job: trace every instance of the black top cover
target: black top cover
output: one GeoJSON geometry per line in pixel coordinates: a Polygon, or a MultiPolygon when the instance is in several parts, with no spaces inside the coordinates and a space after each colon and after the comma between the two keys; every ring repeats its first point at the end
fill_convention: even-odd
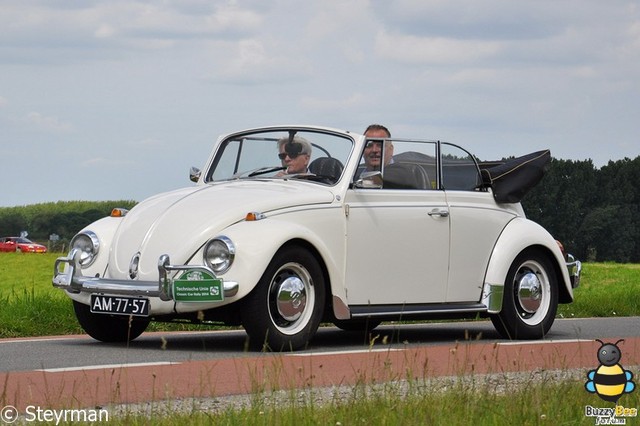
{"type": "Polygon", "coordinates": [[[524,156],[502,162],[485,162],[479,164],[484,186],[493,188],[493,193],[495,200],[499,203],[519,203],[526,193],[536,185],[537,185],[542,178],[545,170],[551,159],[550,150],[547,149],[529,154],[524,156]]]}

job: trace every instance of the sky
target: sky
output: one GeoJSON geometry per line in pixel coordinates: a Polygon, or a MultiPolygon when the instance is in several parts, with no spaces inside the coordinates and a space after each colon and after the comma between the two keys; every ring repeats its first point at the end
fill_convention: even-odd
{"type": "Polygon", "coordinates": [[[136,200],[191,184],[188,179],[189,166],[203,167],[219,135],[258,126],[277,124],[313,124],[360,132],[371,122],[388,126],[394,137],[444,140],[464,147],[483,160],[522,155],[549,147],[554,158],[579,161],[591,159],[597,169],[611,161],[640,156],[640,2],[620,0],[272,0],[223,1],[207,0],[122,1],[0,0],[0,207],[73,200],[136,200]]]}

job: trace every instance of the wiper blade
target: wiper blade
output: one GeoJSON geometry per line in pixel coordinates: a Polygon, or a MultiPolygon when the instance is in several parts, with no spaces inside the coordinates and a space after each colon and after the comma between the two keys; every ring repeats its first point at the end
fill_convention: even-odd
{"type": "Polygon", "coordinates": [[[252,177],[260,175],[274,172],[284,170],[287,168],[283,166],[277,166],[275,167],[264,167],[257,169],[253,171],[248,174],[248,177],[252,177]]]}

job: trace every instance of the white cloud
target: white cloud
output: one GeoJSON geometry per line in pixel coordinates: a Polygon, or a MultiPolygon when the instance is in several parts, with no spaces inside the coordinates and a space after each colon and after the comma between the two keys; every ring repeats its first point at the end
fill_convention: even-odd
{"type": "Polygon", "coordinates": [[[337,99],[329,98],[325,98],[303,97],[301,100],[301,106],[315,110],[325,110],[330,111],[337,110],[346,111],[365,107],[368,97],[360,93],[355,93],[346,98],[337,99]]]}
{"type": "Polygon", "coordinates": [[[124,166],[134,166],[135,162],[131,160],[118,158],[118,159],[99,157],[95,157],[84,160],[80,163],[83,168],[98,168],[107,170],[110,168],[120,168],[124,166]]]}
{"type": "Polygon", "coordinates": [[[272,40],[244,39],[230,46],[224,61],[217,63],[214,67],[213,78],[217,81],[233,83],[255,84],[269,82],[285,82],[302,78],[312,73],[310,65],[298,57],[284,54],[272,40]]]}
{"type": "Polygon", "coordinates": [[[95,60],[102,48],[107,55],[112,49],[169,49],[180,43],[217,39],[227,40],[252,34],[262,23],[262,17],[258,12],[229,3],[208,4],[204,2],[194,6],[195,1],[185,6],[178,2],[153,2],[117,0],[108,2],[80,2],[58,7],[47,2],[37,3],[7,2],[0,17],[0,49],[6,49],[10,54],[1,61],[8,62],[25,60],[12,49],[31,49],[52,54],[40,56],[40,61],[49,62],[57,58],[52,52],[71,58],[71,51],[81,52],[92,50],[92,55],[75,55],[74,59],[95,60]]]}
{"type": "Polygon", "coordinates": [[[73,130],[73,126],[70,124],[62,121],[56,117],[46,116],[40,113],[36,112],[31,112],[26,115],[25,120],[28,123],[35,125],[36,127],[47,131],[59,133],[65,133],[73,130]]]}
{"type": "Polygon", "coordinates": [[[389,34],[382,31],[376,35],[376,51],[381,57],[406,63],[421,64],[445,64],[449,65],[471,63],[481,59],[486,60],[499,54],[501,50],[501,43],[492,41],[470,40],[458,40],[439,37],[420,37],[409,35],[403,35],[389,34]]]}

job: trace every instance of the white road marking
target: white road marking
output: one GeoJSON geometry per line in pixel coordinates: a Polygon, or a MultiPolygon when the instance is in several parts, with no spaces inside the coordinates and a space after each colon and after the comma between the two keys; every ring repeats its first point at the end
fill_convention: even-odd
{"type": "Polygon", "coordinates": [[[294,356],[303,357],[325,355],[344,355],[349,354],[370,353],[381,352],[402,351],[406,349],[390,348],[380,348],[378,349],[368,349],[356,350],[334,351],[321,352],[305,353],[290,353],[285,356],[294,356]]]}
{"type": "Polygon", "coordinates": [[[49,373],[64,372],[68,372],[89,370],[106,369],[114,369],[136,367],[154,366],[169,365],[174,365],[181,364],[181,362],[149,362],[145,363],[114,364],[96,365],[73,367],[54,368],[46,369],[37,369],[33,371],[45,372],[49,373]]]}
{"type": "Polygon", "coordinates": [[[44,337],[38,337],[19,339],[21,338],[14,338],[0,339],[0,344],[23,343],[37,342],[50,341],[59,341],[72,340],[85,339],[85,336],[75,336],[73,337],[52,337],[48,338],[44,337]]]}
{"type": "Polygon", "coordinates": [[[589,342],[596,341],[592,339],[561,339],[555,340],[551,339],[549,340],[518,341],[508,342],[499,342],[496,344],[500,346],[521,345],[544,344],[572,343],[589,342]]]}

